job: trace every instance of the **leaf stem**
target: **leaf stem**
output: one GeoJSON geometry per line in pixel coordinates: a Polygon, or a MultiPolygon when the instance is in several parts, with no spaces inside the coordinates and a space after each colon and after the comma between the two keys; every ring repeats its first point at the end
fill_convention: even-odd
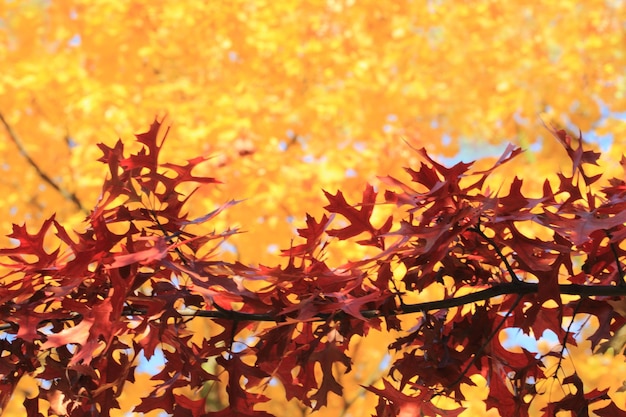
{"type": "Polygon", "coordinates": [[[500,249],[493,240],[484,233],[478,226],[474,226],[469,229],[483,238],[487,243],[493,247],[497,254],[504,264],[507,271],[511,277],[513,283],[523,283],[523,281],[519,278],[506,258],[500,249]]]}
{"type": "Polygon", "coordinates": [[[484,342],[476,352],[457,378],[446,388],[450,389],[460,383],[466,374],[476,361],[481,353],[483,352],[488,345],[499,332],[508,318],[523,298],[523,294],[518,294],[510,309],[506,313],[502,318],[498,324],[492,331],[488,336],[484,342]]]}
{"type": "MultiPolygon", "coordinates": [[[[616,248],[614,242],[609,241],[609,246],[611,250],[615,260],[617,269],[619,276],[620,281],[619,279],[618,285],[622,287],[626,286],[626,280],[624,272],[621,264],[619,260],[619,256],[616,248]]],[[[610,239],[612,238],[611,232],[605,231],[606,236],[610,239]]]]}
{"type": "Polygon", "coordinates": [[[556,370],[555,371],[555,375],[561,369],[561,365],[564,358],[564,354],[566,347],[568,335],[570,334],[572,325],[573,325],[575,316],[576,316],[580,307],[580,302],[578,302],[572,313],[571,321],[570,322],[566,330],[561,348],[559,355],[559,358],[556,370]]]}

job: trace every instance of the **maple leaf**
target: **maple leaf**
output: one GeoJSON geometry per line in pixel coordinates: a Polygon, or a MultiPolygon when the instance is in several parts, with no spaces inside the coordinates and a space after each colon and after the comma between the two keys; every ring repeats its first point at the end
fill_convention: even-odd
{"type": "Polygon", "coordinates": [[[38,333],[38,328],[43,319],[47,315],[29,311],[21,312],[15,316],[15,322],[19,325],[19,329],[17,333],[17,337],[22,339],[28,342],[32,342],[40,337],[38,333]]]}
{"type": "Polygon", "coordinates": [[[589,405],[601,400],[609,398],[607,394],[608,389],[602,391],[594,390],[591,392],[585,392],[582,380],[580,378],[577,374],[573,374],[563,379],[563,384],[572,384],[576,389],[574,393],[570,393],[560,400],[553,403],[550,403],[542,409],[545,417],[556,415],[559,411],[571,411],[578,416],[589,416],[589,405]]]}
{"type": "Polygon", "coordinates": [[[604,301],[594,300],[588,298],[584,298],[578,301],[577,301],[575,306],[576,310],[582,314],[588,314],[596,316],[599,324],[597,328],[587,339],[591,342],[592,350],[604,339],[609,337],[611,330],[611,323],[613,319],[617,314],[612,306],[608,303],[604,301]]]}
{"type": "Polygon", "coordinates": [[[248,393],[242,386],[242,379],[245,378],[246,386],[257,386],[269,376],[258,366],[246,364],[242,359],[242,355],[231,353],[228,357],[219,356],[216,362],[228,370],[228,378],[227,391],[229,399],[229,406],[230,412],[235,412],[239,415],[250,415],[269,416],[269,414],[263,412],[253,411],[254,405],[265,402],[269,400],[265,395],[248,393]]]}
{"type": "MultiPolygon", "coordinates": [[[[382,388],[369,389],[379,395],[378,415],[458,415],[460,411],[436,408],[432,400],[435,392],[462,401],[461,384],[472,384],[473,376],[485,377],[490,392],[485,404],[503,414],[527,415],[536,384],[546,379],[544,362],[528,351],[510,352],[496,338],[502,329],[516,328],[539,335],[550,329],[564,346],[580,342],[562,323],[584,313],[600,324],[588,337],[594,347],[615,333],[624,320],[612,309],[613,295],[622,297],[626,196],[618,179],[602,190],[603,199],[562,173],[556,194],[547,180],[540,198],[530,198],[523,192],[522,181],[514,176],[504,197],[483,189],[492,171],[520,153],[512,145],[488,171],[471,171],[472,163],[458,163],[446,168],[421,149],[416,151],[424,163],[417,170],[407,169],[413,183],[410,187],[390,176],[381,182],[400,191],[385,190],[388,203],[409,206],[407,215],[389,216],[380,228],[371,224],[378,191],[366,185],[360,204],[347,203],[344,190],[326,194],[330,215],[306,216],[306,227],[296,230],[304,242],[283,251],[288,264],[268,267],[226,262],[209,243],[236,233],[233,227],[224,232],[196,232],[236,200],[190,220],[186,210],[197,187],[184,196],[182,182],[213,183],[217,180],[192,173],[205,157],[188,158],[183,165],[158,162],[167,133],[156,119],[148,131],[137,136],[140,150],[125,157],[123,142],[101,147],[110,172],[103,186],[102,199],[79,232],[72,235],[52,217],[33,235],[23,226],[13,226],[17,247],[0,250],[9,260],[0,291],[0,318],[9,337],[0,339],[0,403],[5,404],[19,379],[28,374],[54,385],[39,388],[39,397],[53,401],[57,410],[83,416],[97,409],[104,415],[119,406],[118,399],[126,381],[134,381],[136,355],[164,355],[162,367],[153,377],[156,387],[134,411],[162,410],[175,416],[269,416],[256,405],[270,401],[263,391],[273,377],[283,382],[287,397],[315,410],[328,405],[331,394],[345,395],[344,375],[353,367],[354,340],[365,340],[372,328],[380,331],[383,318],[388,328],[403,331],[409,321],[397,315],[420,312],[417,326],[390,343],[399,353],[389,366],[400,389],[385,381],[382,388]],[[219,372],[205,365],[207,359],[215,360],[227,381],[228,408],[205,413],[205,401],[182,393],[196,392],[208,381],[220,381],[219,372]],[[325,258],[334,241],[324,242],[324,234],[381,249],[373,256],[335,266],[325,258]],[[548,234],[534,238],[525,227],[533,221],[548,228],[548,234]],[[328,230],[334,215],[344,216],[347,226],[328,230]],[[429,296],[438,298],[410,305],[408,301],[429,296]],[[202,319],[210,323],[199,332],[196,326],[202,319]],[[564,304],[562,294],[575,297],[564,304]],[[554,300],[557,306],[548,308],[546,300],[554,300]]],[[[562,400],[548,403],[546,414],[562,410],[586,413],[591,404],[613,398],[610,390],[584,390],[581,378],[572,376],[561,381],[574,387],[562,400]]],[[[596,154],[573,148],[566,142],[575,169],[588,184],[598,180],[583,173],[583,165],[597,163],[596,154]]],[[[33,416],[38,411],[32,400],[25,405],[33,416]]],[[[603,414],[617,410],[606,406],[603,414]]]]}
{"type": "Polygon", "coordinates": [[[14,248],[4,248],[0,249],[0,255],[5,255],[17,262],[16,266],[21,265],[25,268],[43,269],[52,266],[56,260],[58,255],[58,249],[49,253],[46,250],[44,246],[44,239],[50,228],[56,224],[54,215],[44,221],[38,232],[34,234],[28,233],[26,226],[13,225],[13,232],[7,236],[14,239],[18,242],[18,246],[14,248]],[[32,261],[16,255],[34,255],[37,259],[32,261]]]}
{"type": "Polygon", "coordinates": [[[78,310],[82,311],[82,318],[78,324],[67,328],[57,333],[47,336],[47,340],[41,347],[42,350],[58,347],[69,344],[76,344],[80,345],[80,349],[72,358],[68,366],[81,363],[88,364],[93,360],[93,352],[98,348],[101,338],[107,345],[117,332],[116,323],[117,317],[111,317],[112,308],[111,300],[107,298],[96,304],[88,307],[84,306],[78,310]]]}
{"type": "Polygon", "coordinates": [[[313,353],[308,359],[320,363],[322,371],[322,381],[318,388],[317,392],[309,398],[314,402],[313,410],[317,410],[322,407],[326,406],[329,393],[332,392],[339,396],[343,394],[343,389],[342,385],[338,383],[333,374],[333,368],[335,363],[340,363],[345,366],[347,373],[351,368],[351,360],[347,355],[334,345],[328,343],[324,348],[313,353]]]}
{"type": "Polygon", "coordinates": [[[418,182],[424,185],[429,189],[431,193],[444,185],[448,187],[455,188],[458,180],[464,175],[473,164],[473,162],[468,163],[458,162],[451,167],[447,167],[437,162],[429,156],[425,148],[414,149],[422,159],[426,160],[433,168],[434,170],[427,170],[417,173],[413,171],[407,170],[412,177],[413,181],[418,182]],[[444,178],[445,182],[441,181],[440,176],[444,178]]]}
{"type": "Polygon", "coordinates": [[[372,303],[378,301],[384,300],[384,298],[379,291],[374,291],[369,294],[357,297],[352,296],[344,292],[336,293],[329,293],[325,295],[328,297],[336,298],[337,302],[330,305],[331,309],[339,309],[351,316],[364,321],[369,320],[363,316],[362,313],[365,304],[372,303]]]}
{"type": "Polygon", "coordinates": [[[364,191],[360,210],[347,203],[340,190],[335,196],[325,191],[324,192],[330,204],[324,207],[328,212],[340,214],[346,218],[351,224],[341,229],[331,229],[326,232],[331,236],[335,236],[343,240],[360,234],[365,232],[370,233],[372,237],[370,239],[357,242],[364,245],[371,245],[383,248],[384,243],[380,235],[384,234],[390,230],[393,218],[389,217],[385,224],[378,230],[371,224],[370,220],[376,201],[376,193],[373,186],[368,184],[364,191]]]}
{"type": "Polygon", "coordinates": [[[190,411],[192,417],[199,417],[206,416],[206,404],[207,400],[203,398],[195,399],[195,400],[183,395],[173,395],[176,406],[174,410],[174,415],[181,415],[188,416],[190,411]],[[185,410],[182,414],[180,409],[184,409],[185,410]]]}
{"type": "Polygon", "coordinates": [[[147,237],[140,237],[135,242],[141,241],[146,242],[147,249],[137,251],[132,253],[115,255],[114,260],[111,264],[106,266],[108,268],[120,268],[135,263],[146,265],[156,261],[160,261],[166,257],[170,248],[166,243],[165,237],[159,236],[149,236],[147,237]],[[153,245],[148,245],[147,242],[153,242],[153,245]]]}
{"type": "Polygon", "coordinates": [[[552,191],[548,180],[544,181],[543,196],[540,198],[531,199],[523,195],[521,190],[523,181],[516,176],[511,183],[510,189],[508,194],[497,199],[498,206],[496,210],[496,216],[494,220],[497,222],[508,220],[522,221],[524,219],[532,219],[534,215],[530,211],[535,208],[540,204],[544,204],[553,201],[554,195],[552,191]]]}
{"type": "Polygon", "coordinates": [[[499,411],[500,415],[507,415],[519,417],[529,417],[529,405],[531,405],[518,395],[514,395],[512,387],[507,386],[508,379],[506,375],[493,373],[495,374],[489,379],[489,396],[486,402],[487,410],[495,408],[499,411]]]}
{"type": "Polygon", "coordinates": [[[438,408],[431,402],[432,394],[427,388],[421,387],[417,396],[408,395],[397,389],[387,380],[383,379],[383,388],[381,389],[371,386],[365,387],[365,389],[377,395],[388,404],[388,407],[392,407],[392,411],[390,415],[397,416],[427,416],[443,415],[452,417],[457,416],[465,410],[461,407],[451,410],[438,408]]]}
{"type": "Polygon", "coordinates": [[[604,214],[599,208],[590,212],[582,211],[577,211],[573,213],[574,217],[562,215],[546,211],[536,216],[539,222],[553,229],[572,242],[575,246],[580,246],[592,238],[595,232],[601,231],[603,237],[614,228],[622,226],[626,221],[626,210],[613,215],[604,214]]]}
{"type": "Polygon", "coordinates": [[[602,408],[593,410],[594,414],[600,417],[610,417],[619,416],[620,414],[624,415],[626,413],[626,409],[618,407],[612,400],[608,405],[602,408]]]}
{"type": "Polygon", "coordinates": [[[283,256],[301,256],[307,254],[312,255],[315,249],[320,245],[322,236],[334,218],[334,215],[328,216],[324,214],[318,223],[308,212],[306,215],[306,221],[307,227],[297,229],[298,235],[306,239],[306,243],[282,251],[283,256]]]}
{"type": "Polygon", "coordinates": [[[583,151],[583,141],[582,134],[579,130],[579,135],[577,139],[578,146],[575,150],[573,147],[573,138],[563,129],[558,129],[554,127],[549,127],[548,129],[558,140],[566,150],[572,162],[572,173],[580,172],[584,180],[586,185],[590,185],[598,180],[601,176],[601,174],[591,177],[587,176],[584,171],[583,165],[585,164],[598,165],[597,162],[601,154],[590,150],[583,151]]]}

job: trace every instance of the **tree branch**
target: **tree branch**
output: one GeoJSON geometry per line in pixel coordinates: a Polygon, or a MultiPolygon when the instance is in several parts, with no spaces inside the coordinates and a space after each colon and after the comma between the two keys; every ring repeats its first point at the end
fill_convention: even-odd
{"type": "MultiPolygon", "coordinates": [[[[538,292],[538,283],[512,282],[500,284],[465,295],[446,299],[405,305],[394,311],[384,312],[375,309],[371,310],[364,310],[360,312],[365,318],[375,318],[408,314],[457,307],[491,299],[503,295],[517,295],[522,296],[538,292]]],[[[225,309],[221,307],[217,310],[183,310],[178,313],[183,317],[195,317],[214,318],[238,321],[257,322],[285,322],[289,316],[271,313],[249,313],[225,309]]],[[[576,284],[560,284],[559,288],[562,295],[574,295],[582,297],[600,296],[607,297],[626,297],[626,286],[602,285],[595,286],[576,284]]],[[[330,313],[320,313],[312,319],[316,321],[324,321],[331,317],[340,320],[350,316],[342,311],[330,313]]],[[[145,312],[131,306],[122,315],[143,316],[145,312]]],[[[0,326],[0,331],[7,330],[17,324],[5,324],[0,326]]],[[[53,320],[44,320],[39,325],[51,322],[53,320]]],[[[64,320],[71,320],[76,318],[72,317],[64,320]]]]}
{"type": "Polygon", "coordinates": [[[64,197],[65,199],[70,201],[81,211],[88,214],[89,212],[82,204],[75,193],[69,191],[56,182],[42,170],[40,166],[34,161],[24,146],[23,142],[4,117],[0,111],[0,121],[4,126],[11,140],[17,147],[19,152],[34,169],[42,180],[47,183],[64,197]]]}
{"type": "Polygon", "coordinates": [[[522,281],[517,275],[504,255],[500,249],[491,238],[490,238],[482,231],[478,225],[468,229],[476,233],[484,239],[488,244],[492,246],[504,264],[506,269],[511,277],[512,283],[521,283],[522,281]]]}
{"type": "Polygon", "coordinates": [[[459,377],[447,386],[447,389],[451,389],[461,382],[464,378],[469,370],[475,363],[479,356],[489,344],[498,334],[504,325],[504,324],[513,311],[518,305],[523,298],[523,294],[518,294],[518,295],[512,305],[501,319],[497,326],[493,329],[484,342],[480,347],[474,354],[470,360],[460,373],[459,377]]]}
{"type": "MultiPolygon", "coordinates": [[[[411,304],[406,304],[395,311],[384,313],[378,310],[364,310],[360,313],[367,318],[374,318],[388,316],[394,316],[462,306],[504,295],[518,295],[522,296],[538,292],[538,283],[513,282],[496,285],[473,293],[441,300],[411,304]]],[[[270,313],[247,313],[220,308],[219,310],[207,310],[185,311],[180,312],[182,316],[213,318],[218,318],[241,321],[266,322],[280,322],[285,321],[287,317],[270,313]]],[[[600,296],[626,296],[626,287],[609,286],[603,285],[594,286],[575,284],[559,284],[561,294],[572,295],[577,295],[581,297],[600,296]]],[[[339,319],[349,316],[344,312],[340,312],[319,314],[314,317],[319,321],[323,321],[331,317],[339,319]]]]}
{"type": "MultiPolygon", "coordinates": [[[[465,295],[446,299],[412,304],[406,304],[395,311],[385,312],[378,310],[364,310],[360,312],[365,318],[376,318],[388,316],[394,316],[457,307],[491,299],[503,295],[517,295],[522,296],[538,292],[538,284],[525,282],[513,282],[500,284],[465,295]]],[[[183,317],[194,317],[215,318],[238,321],[259,322],[283,322],[290,317],[272,313],[250,313],[224,309],[220,307],[218,310],[183,310],[178,313],[183,317]]],[[[626,286],[600,285],[595,286],[576,284],[560,284],[559,288],[562,295],[576,295],[582,297],[600,296],[611,297],[626,297],[626,286]]],[[[338,320],[348,317],[349,315],[342,311],[331,313],[320,313],[314,317],[314,321],[324,321],[331,317],[338,320]]],[[[135,309],[131,307],[122,315],[129,315],[140,316],[146,313],[139,309],[135,309]]],[[[0,331],[7,330],[17,324],[5,324],[0,326],[0,331]]],[[[52,321],[44,320],[39,325],[52,321]]],[[[76,317],[65,319],[70,321],[76,317]]]]}

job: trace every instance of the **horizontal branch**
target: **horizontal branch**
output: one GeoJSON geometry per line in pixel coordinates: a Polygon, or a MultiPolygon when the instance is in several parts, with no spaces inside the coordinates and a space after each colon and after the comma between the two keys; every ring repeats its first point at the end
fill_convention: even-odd
{"type": "MultiPolygon", "coordinates": [[[[537,293],[539,289],[538,283],[512,282],[492,286],[466,295],[439,300],[412,304],[406,304],[391,312],[383,312],[377,309],[360,311],[361,315],[367,318],[372,318],[401,315],[419,312],[424,312],[467,305],[505,295],[524,295],[537,293]]],[[[194,317],[215,318],[236,321],[263,322],[285,322],[290,316],[271,313],[248,313],[221,308],[217,310],[183,310],[178,313],[183,317],[194,317]]],[[[560,284],[559,287],[561,295],[571,295],[583,297],[600,296],[608,296],[621,297],[626,296],[626,286],[600,285],[560,284]]],[[[324,321],[330,318],[337,320],[350,316],[342,310],[332,313],[321,313],[313,317],[317,321],[324,321]]],[[[140,316],[145,314],[142,310],[131,308],[122,314],[126,316],[140,316]]],[[[4,331],[18,325],[16,324],[5,324],[0,326],[0,331],[4,331]]],[[[44,320],[39,325],[51,322],[53,320],[44,320]]],[[[75,320],[77,317],[69,317],[65,320],[75,320]]]]}
{"type": "MultiPolygon", "coordinates": [[[[504,295],[526,295],[538,292],[539,285],[535,283],[516,282],[497,285],[465,295],[441,300],[411,304],[405,304],[395,311],[383,313],[379,310],[364,310],[359,313],[367,318],[373,318],[387,316],[394,316],[419,312],[424,312],[466,305],[504,295]]],[[[211,318],[219,318],[240,321],[261,321],[278,322],[285,321],[286,316],[267,313],[249,313],[220,309],[222,310],[201,310],[190,312],[185,312],[181,315],[211,318]]],[[[626,287],[606,285],[600,285],[560,284],[559,288],[562,295],[576,295],[581,297],[600,296],[626,296],[626,287]]],[[[315,318],[321,321],[326,320],[331,316],[336,319],[348,316],[345,312],[339,311],[335,313],[324,313],[316,315],[315,318]]]]}

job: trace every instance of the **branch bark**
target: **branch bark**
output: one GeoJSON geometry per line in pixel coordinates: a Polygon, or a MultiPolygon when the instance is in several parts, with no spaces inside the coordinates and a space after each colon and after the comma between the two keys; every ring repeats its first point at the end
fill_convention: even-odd
{"type": "MultiPolygon", "coordinates": [[[[538,292],[538,283],[512,282],[495,285],[466,295],[439,300],[412,304],[406,304],[391,312],[382,312],[378,310],[364,310],[360,313],[367,318],[378,318],[388,316],[395,316],[420,312],[424,312],[466,305],[505,295],[515,295],[522,296],[538,292]]],[[[183,317],[195,317],[214,318],[238,321],[259,322],[283,322],[289,319],[288,316],[271,313],[250,313],[220,308],[215,310],[183,310],[178,313],[183,317]]],[[[582,298],[595,296],[614,297],[626,297],[626,286],[600,285],[559,284],[561,295],[574,295],[582,298]]],[[[349,316],[344,311],[332,313],[318,314],[312,319],[316,321],[324,321],[331,317],[338,320],[349,316]]],[[[145,314],[141,309],[136,309],[131,306],[128,310],[123,313],[124,316],[141,316],[145,314]]],[[[0,331],[7,330],[17,324],[5,324],[0,326],[0,331]]],[[[71,320],[76,319],[75,315],[65,320],[71,320]]],[[[47,320],[38,325],[49,323],[51,321],[47,320]]]]}
{"type": "MultiPolygon", "coordinates": [[[[495,285],[466,295],[439,300],[412,304],[406,304],[400,307],[396,311],[384,313],[378,310],[364,310],[360,313],[367,318],[373,318],[391,315],[401,315],[462,306],[504,295],[518,295],[523,296],[528,294],[537,293],[539,288],[537,283],[516,282],[495,285]]],[[[189,316],[227,319],[241,321],[255,321],[278,322],[284,321],[287,317],[268,313],[248,313],[222,309],[218,310],[202,310],[191,312],[182,312],[184,316],[189,316]]],[[[577,295],[581,298],[595,296],[616,296],[621,297],[626,296],[626,287],[607,285],[600,285],[596,286],[575,284],[559,284],[561,294],[568,295],[577,295]]],[[[323,321],[332,316],[338,319],[346,317],[346,313],[341,311],[333,314],[320,314],[316,316],[316,320],[323,321]]]]}
{"type": "Polygon", "coordinates": [[[15,144],[19,152],[33,168],[41,179],[52,187],[66,199],[74,204],[81,212],[88,214],[89,212],[82,204],[75,193],[71,192],[55,182],[52,178],[43,171],[39,165],[35,162],[27,151],[22,140],[13,129],[12,127],[5,118],[3,114],[0,111],[0,121],[4,126],[11,141],[15,144]]]}

